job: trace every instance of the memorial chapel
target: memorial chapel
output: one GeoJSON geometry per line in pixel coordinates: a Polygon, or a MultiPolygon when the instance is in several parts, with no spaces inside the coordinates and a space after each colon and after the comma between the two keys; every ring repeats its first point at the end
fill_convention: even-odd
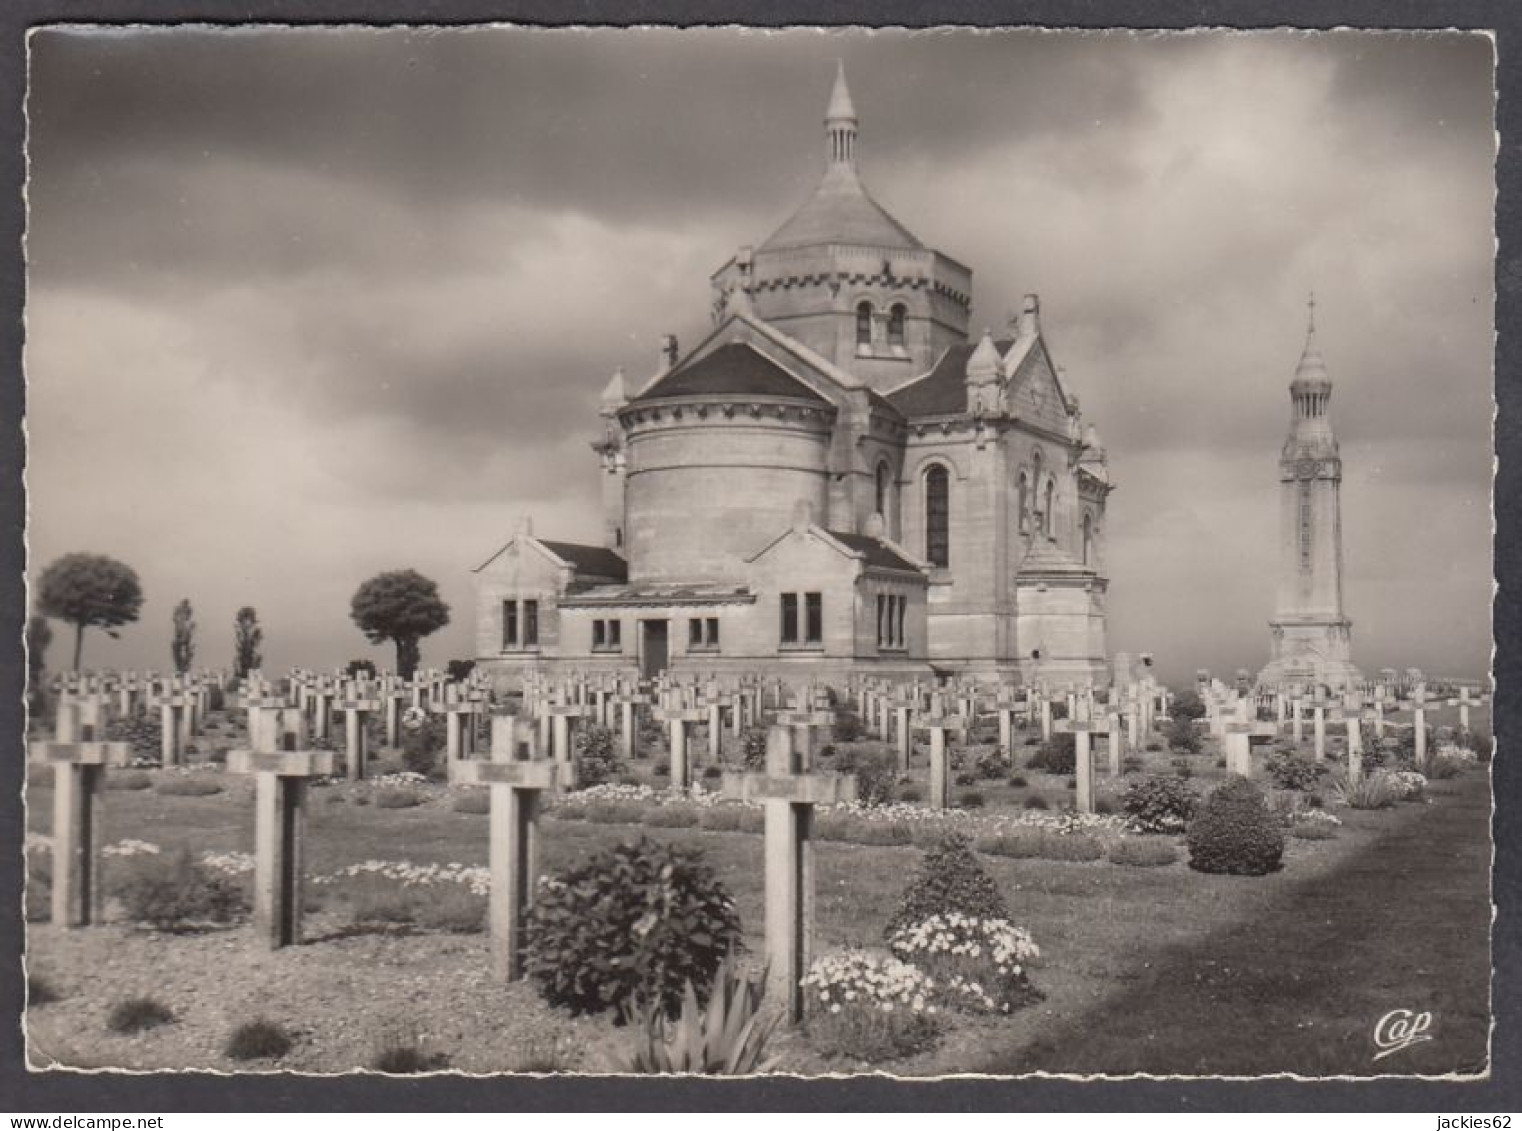
{"type": "Polygon", "coordinates": [[[836,77],[825,119],[825,171],[811,198],[766,240],[741,249],[712,275],[713,327],[705,339],[684,352],[668,336],[654,372],[636,379],[617,372],[601,395],[601,437],[593,444],[602,490],[602,537],[595,543],[568,542],[525,521],[513,537],[476,568],[478,666],[510,685],[526,671],[756,672],[837,682],[861,670],[892,677],[958,673],[1025,682],[1090,683],[1106,680],[1105,517],[1110,481],[1105,450],[1048,350],[1036,294],[1004,330],[971,335],[972,270],[924,243],[871,196],[858,171],[858,120],[842,70],[836,77]]]}

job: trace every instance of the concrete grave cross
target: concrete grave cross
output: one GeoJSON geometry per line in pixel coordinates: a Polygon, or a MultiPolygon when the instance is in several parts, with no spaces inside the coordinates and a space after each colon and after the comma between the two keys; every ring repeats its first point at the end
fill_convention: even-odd
{"type": "Polygon", "coordinates": [[[31,743],[29,754],[34,763],[54,766],[54,785],[52,839],[51,920],[57,927],[81,927],[99,920],[103,899],[100,881],[100,829],[105,767],[128,765],[132,754],[131,743],[106,741],[98,712],[77,702],[59,706],[54,740],[31,743]]]}
{"type": "Polygon", "coordinates": [[[1489,701],[1489,697],[1482,692],[1472,696],[1470,687],[1466,685],[1460,687],[1458,696],[1446,699],[1447,705],[1459,707],[1460,730],[1467,733],[1470,729],[1469,722],[1471,708],[1485,706],[1489,701]]]}
{"type": "Polygon", "coordinates": [[[1326,725],[1329,711],[1333,705],[1327,695],[1324,687],[1318,685],[1311,699],[1313,744],[1314,756],[1319,761],[1326,758],[1326,725]]]}
{"type": "Polygon", "coordinates": [[[803,1017],[802,980],[807,971],[815,914],[814,862],[810,837],[814,806],[855,801],[857,792],[854,776],[810,773],[792,744],[793,730],[781,725],[768,729],[766,774],[726,771],[723,780],[724,795],[744,800],[762,800],[765,813],[765,927],[768,994],[783,1004],[790,1022],[797,1024],[803,1017]]]}
{"type": "MultiPolygon", "coordinates": [[[[566,767],[567,778],[562,784],[569,788],[573,787],[575,754],[574,745],[574,730],[579,720],[586,717],[590,708],[583,705],[561,701],[546,705],[540,720],[549,719],[550,755],[558,763],[566,767]]],[[[541,729],[541,744],[545,730],[541,729]]]]}
{"type": "Polygon", "coordinates": [[[1251,778],[1252,774],[1251,755],[1251,743],[1254,738],[1272,738],[1280,732],[1277,724],[1270,722],[1260,722],[1253,718],[1249,699],[1244,698],[1238,701],[1235,717],[1223,726],[1223,740],[1227,772],[1251,778]]]}
{"type": "Polygon", "coordinates": [[[814,738],[814,731],[832,729],[836,718],[832,710],[819,708],[819,698],[811,694],[806,694],[796,701],[791,709],[777,712],[776,724],[790,728],[793,732],[793,750],[805,767],[811,766],[814,752],[817,748],[814,738]]]}
{"type": "Polygon", "coordinates": [[[165,769],[179,765],[181,753],[188,742],[188,715],[190,701],[187,695],[169,688],[149,699],[151,705],[159,708],[161,723],[161,764],[165,769]]]}
{"type": "Polygon", "coordinates": [[[637,755],[637,729],[636,712],[638,708],[650,702],[649,696],[635,690],[623,691],[613,697],[613,703],[619,708],[620,718],[620,732],[623,756],[626,761],[632,761],[637,755]]]}
{"type": "Polygon", "coordinates": [[[1412,712],[1414,753],[1417,769],[1421,768],[1425,761],[1427,745],[1425,715],[1428,703],[1425,684],[1418,682],[1412,688],[1409,704],[1399,709],[1412,712]]]}
{"type": "Polygon", "coordinates": [[[673,789],[686,790],[690,788],[693,778],[690,746],[691,728],[707,718],[706,708],[672,704],[671,706],[655,708],[654,719],[667,725],[670,766],[670,782],[673,789]]]}
{"type": "Polygon", "coordinates": [[[491,759],[461,762],[459,781],[465,784],[482,784],[490,786],[489,899],[490,948],[492,975],[502,980],[516,980],[523,975],[523,933],[538,876],[540,804],[543,792],[557,790],[568,767],[537,757],[537,731],[529,722],[508,715],[492,718],[491,759]]]}
{"type": "Polygon", "coordinates": [[[254,774],[256,784],[254,910],[255,932],[271,949],[300,943],[301,933],[306,791],[310,779],[331,774],[334,760],[332,751],[302,749],[304,718],[299,707],[261,713],[258,733],[250,737],[252,748],[228,751],[228,772],[254,774]]]}
{"type": "Polygon", "coordinates": [[[949,804],[949,762],[946,735],[947,730],[960,730],[966,722],[961,717],[933,715],[921,721],[922,725],[928,729],[930,738],[929,802],[932,809],[946,809],[949,804]]]}
{"type": "Polygon", "coordinates": [[[1086,717],[1086,705],[1079,699],[1078,704],[1078,716],[1054,722],[1052,726],[1057,733],[1073,733],[1075,741],[1076,796],[1075,801],[1076,810],[1082,813],[1094,813],[1093,775],[1091,741],[1092,734],[1102,729],[1102,725],[1094,722],[1086,717]]]}
{"type": "Polygon", "coordinates": [[[1015,716],[1020,710],[1020,704],[1013,687],[1001,684],[994,705],[998,718],[999,745],[1005,757],[1013,762],[1014,752],[1014,734],[1015,716]]]}
{"type": "Polygon", "coordinates": [[[368,739],[366,723],[369,714],[379,709],[381,701],[371,696],[368,685],[362,680],[350,686],[349,693],[338,700],[338,707],[345,715],[346,753],[346,775],[349,780],[362,780],[366,775],[368,756],[368,739]]]}

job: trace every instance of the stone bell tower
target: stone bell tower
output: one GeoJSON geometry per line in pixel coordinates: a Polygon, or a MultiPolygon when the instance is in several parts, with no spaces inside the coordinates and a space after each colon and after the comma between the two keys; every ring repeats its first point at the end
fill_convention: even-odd
{"type": "Polygon", "coordinates": [[[1258,676],[1261,685],[1322,684],[1336,690],[1362,681],[1351,661],[1351,621],[1344,615],[1342,530],[1340,503],[1342,463],[1328,412],[1332,386],[1315,339],[1315,301],[1312,295],[1306,343],[1291,386],[1292,418],[1279,461],[1280,499],[1280,561],[1270,663],[1258,676]]]}

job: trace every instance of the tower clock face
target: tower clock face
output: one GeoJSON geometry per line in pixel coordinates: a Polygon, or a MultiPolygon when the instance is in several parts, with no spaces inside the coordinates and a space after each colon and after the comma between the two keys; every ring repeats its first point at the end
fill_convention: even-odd
{"type": "Polygon", "coordinates": [[[1314,478],[1317,473],[1318,467],[1317,461],[1310,459],[1301,459],[1297,465],[1297,470],[1299,478],[1303,480],[1308,480],[1314,478]]]}

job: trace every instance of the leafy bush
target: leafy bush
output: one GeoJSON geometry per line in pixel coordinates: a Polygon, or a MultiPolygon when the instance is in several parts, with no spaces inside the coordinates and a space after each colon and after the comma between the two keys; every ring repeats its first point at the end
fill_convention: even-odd
{"type": "Polygon", "coordinates": [[[1474,751],[1477,761],[1482,764],[1486,764],[1490,762],[1493,756],[1494,748],[1494,738],[1488,733],[1471,732],[1466,735],[1468,748],[1474,751]]]}
{"type": "Polygon", "coordinates": [[[575,745],[578,755],[577,782],[578,788],[587,788],[614,780],[623,767],[617,748],[616,736],[611,729],[594,724],[580,728],[575,735],[575,745]]]}
{"type": "Polygon", "coordinates": [[[103,780],[105,789],[117,791],[136,791],[151,788],[152,784],[152,779],[149,774],[141,771],[121,771],[105,774],[103,780]]]}
{"type": "Polygon", "coordinates": [[[897,760],[895,752],[884,744],[869,741],[841,748],[834,768],[838,773],[855,775],[857,783],[857,800],[866,805],[880,805],[890,803],[897,778],[897,760]]]}
{"type": "Polygon", "coordinates": [[[173,1022],[176,1018],[170,1009],[151,997],[139,997],[121,1000],[112,1007],[107,1017],[107,1028],[114,1033],[130,1035],[173,1022]]]}
{"type": "Polygon", "coordinates": [[[1268,759],[1265,765],[1266,772],[1278,788],[1297,791],[1304,791],[1314,788],[1322,776],[1327,773],[1327,766],[1322,762],[1301,756],[1292,751],[1276,750],[1268,759]]]}
{"type": "Polygon", "coordinates": [[[985,798],[981,792],[974,790],[967,790],[962,793],[958,800],[959,807],[963,809],[971,809],[982,808],[985,804],[985,798]]]}
{"type": "Polygon", "coordinates": [[[1246,778],[1233,776],[1209,794],[1188,829],[1187,839],[1190,855],[1189,866],[1201,872],[1243,875],[1264,875],[1281,867],[1285,833],[1268,805],[1261,789],[1246,778]]]}
{"type": "Polygon", "coordinates": [[[448,1066],[448,1056],[440,1052],[429,1052],[424,1046],[415,1026],[405,1022],[388,1025],[380,1031],[375,1042],[375,1050],[369,1065],[374,1071],[397,1075],[407,1075],[438,1070],[448,1066]]]}
{"type": "Polygon", "coordinates": [[[752,1075],[770,1070],[776,1061],[763,1059],[764,1050],[780,1019],[780,1014],[762,1015],[762,983],[753,983],[738,971],[732,955],[726,955],[716,972],[706,1006],[700,1005],[698,990],[689,980],[684,987],[679,1014],[669,1020],[665,1009],[644,1001],[625,1005],[623,1017],[630,1043],[613,1055],[613,1071],[646,1074],[752,1075]]]}
{"type": "Polygon", "coordinates": [[[710,764],[705,766],[702,772],[702,777],[706,780],[717,780],[722,778],[724,770],[721,766],[714,764],[710,764]]]}
{"type": "Polygon", "coordinates": [[[1022,774],[1015,773],[1009,779],[1009,785],[1014,788],[1021,789],[1026,788],[1029,784],[1028,779],[1022,774]]]}
{"type": "Polygon", "coordinates": [[[434,715],[417,718],[411,716],[405,717],[399,731],[403,767],[410,772],[429,775],[437,773],[441,759],[447,744],[447,725],[443,717],[434,715]]]}
{"type": "Polygon", "coordinates": [[[1436,780],[1447,780],[1458,776],[1464,771],[1465,763],[1461,760],[1448,755],[1438,755],[1430,760],[1430,764],[1425,772],[1428,778],[1436,780]]]}
{"type": "Polygon", "coordinates": [[[1052,734],[1051,739],[1041,745],[1028,764],[1030,769],[1061,775],[1070,775],[1076,771],[1076,737],[1071,733],[1059,733],[1052,734]]]}
{"type": "Polygon", "coordinates": [[[856,711],[846,706],[836,706],[834,713],[834,720],[832,738],[835,743],[851,743],[860,740],[865,732],[860,718],[856,711]]]}
{"type": "Polygon", "coordinates": [[[1178,833],[1184,831],[1196,812],[1199,797],[1185,779],[1178,777],[1151,776],[1129,784],[1122,796],[1122,807],[1134,829],[1143,833],[1178,833]]]}
{"type": "Polygon", "coordinates": [[[766,766],[767,730],[763,727],[749,727],[742,732],[741,741],[742,761],[747,770],[762,770],[766,766]]]}
{"type": "Polygon", "coordinates": [[[1023,804],[1026,809],[1033,810],[1045,810],[1050,807],[1044,796],[1037,794],[1031,794],[1026,797],[1023,804]]]}
{"type": "Polygon", "coordinates": [[[1169,710],[1170,717],[1175,720],[1183,719],[1192,720],[1205,717],[1207,710],[1203,701],[1196,690],[1191,689],[1183,692],[1173,698],[1169,710]]]}
{"type": "Polygon", "coordinates": [[[124,878],[116,885],[115,892],[129,918],[168,931],[182,930],[207,923],[227,923],[244,910],[247,904],[243,889],[228,876],[211,870],[196,860],[186,848],[172,857],[144,856],[130,858],[124,878]]]}
{"type": "Polygon", "coordinates": [[[996,781],[1003,778],[1008,770],[1008,766],[999,747],[990,747],[968,751],[969,768],[975,779],[985,781],[996,781]]]}
{"type": "Polygon", "coordinates": [[[1108,858],[1111,862],[1119,865],[1143,867],[1154,867],[1170,865],[1177,860],[1177,850],[1172,842],[1148,838],[1128,838],[1117,839],[1109,848],[1108,858]]]}
{"type": "Polygon", "coordinates": [[[371,800],[377,809],[400,809],[417,807],[426,801],[426,795],[420,791],[405,787],[388,786],[375,790],[371,800]]]}
{"type": "Polygon", "coordinates": [[[634,998],[651,1001],[674,1013],[689,980],[704,996],[726,953],[740,945],[740,925],[732,898],[697,851],[676,845],[662,846],[643,836],[636,844],[622,844],[593,856],[581,867],[542,882],[526,924],[525,971],[548,1001],[578,1014],[615,1010],[634,998]]]}
{"type": "Polygon", "coordinates": [[[490,800],[489,791],[484,789],[475,789],[458,796],[452,804],[453,811],[460,813],[481,815],[490,813],[490,800]]]}
{"type": "Polygon", "coordinates": [[[1169,748],[1173,751],[1188,754],[1198,753],[1201,747],[1200,738],[1191,718],[1176,716],[1167,727],[1166,736],[1169,748]]]}
{"type": "Polygon", "coordinates": [[[473,673],[477,662],[473,659],[450,659],[446,665],[446,674],[449,680],[459,682],[468,678],[473,673]]]}
{"type": "Polygon", "coordinates": [[[157,793],[168,796],[205,797],[223,792],[223,784],[217,779],[218,775],[210,773],[190,774],[166,776],[158,781],[154,788],[157,793]]]}
{"type": "Polygon", "coordinates": [[[145,705],[139,703],[130,714],[111,719],[105,726],[105,740],[110,741],[130,742],[134,758],[158,760],[162,752],[162,731],[161,718],[158,711],[149,711],[145,705]]]}
{"type": "Polygon", "coordinates": [[[294,1043],[290,1035],[279,1025],[266,1019],[260,1018],[239,1025],[230,1036],[223,1053],[230,1059],[242,1061],[261,1059],[279,1059],[289,1053],[294,1043]]]}
{"type": "Polygon", "coordinates": [[[1009,919],[1008,910],[996,884],[979,863],[969,840],[958,832],[948,832],[925,851],[918,870],[903,893],[897,908],[885,931],[885,937],[890,938],[902,928],[923,922],[935,916],[956,912],[978,919],[1009,919]]]}

